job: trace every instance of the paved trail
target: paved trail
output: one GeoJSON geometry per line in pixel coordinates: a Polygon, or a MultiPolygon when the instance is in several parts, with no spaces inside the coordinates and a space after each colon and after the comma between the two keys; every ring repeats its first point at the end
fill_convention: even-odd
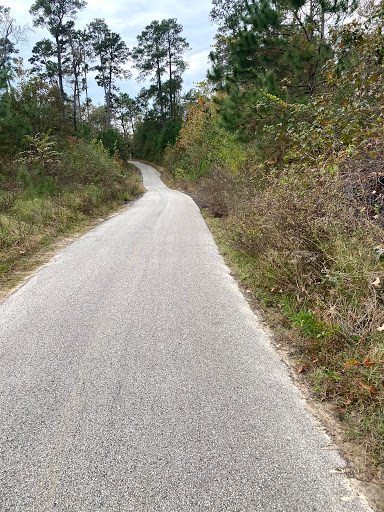
{"type": "Polygon", "coordinates": [[[370,509],[352,492],[343,476],[334,471],[344,465],[336,452],[323,450],[330,442],[305,410],[282,362],[274,352],[226,268],[195,203],[189,197],[164,187],[154,169],[139,163],[148,192],[124,212],[99,226],[65,249],[14,294],[0,304],[0,512],[98,512],[205,512],[333,512],[366,512],[370,509]]]}

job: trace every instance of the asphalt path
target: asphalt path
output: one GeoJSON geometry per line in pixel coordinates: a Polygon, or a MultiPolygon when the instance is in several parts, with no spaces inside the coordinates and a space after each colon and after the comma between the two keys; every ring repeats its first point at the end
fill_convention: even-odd
{"type": "Polygon", "coordinates": [[[154,168],[138,163],[148,192],[128,209],[97,227],[56,255],[50,263],[39,270],[24,286],[0,304],[0,512],[70,511],[75,512],[197,512],[273,512],[361,512],[370,510],[341,473],[345,463],[335,451],[325,449],[331,442],[316,420],[305,411],[304,404],[286,369],[228,271],[195,203],[187,196],[164,186],[154,168]]]}

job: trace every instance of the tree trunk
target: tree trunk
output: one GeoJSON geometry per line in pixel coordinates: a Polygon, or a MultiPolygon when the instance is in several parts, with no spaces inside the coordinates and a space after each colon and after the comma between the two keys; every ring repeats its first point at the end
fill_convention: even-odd
{"type": "Polygon", "coordinates": [[[61,46],[60,41],[58,36],[55,37],[57,48],[58,69],[59,86],[60,92],[63,102],[65,101],[65,94],[63,86],[63,78],[62,65],[61,46]]]}
{"type": "Polygon", "coordinates": [[[106,129],[108,129],[110,125],[110,100],[109,89],[105,89],[106,110],[107,115],[106,120],[106,129]]]}
{"type": "Polygon", "coordinates": [[[121,115],[120,119],[123,131],[123,134],[125,140],[127,137],[127,132],[124,120],[124,114],[121,114],[121,115]]]}
{"type": "Polygon", "coordinates": [[[77,130],[77,79],[75,75],[74,93],[73,102],[73,114],[74,132],[78,131],[77,130]]]}
{"type": "Polygon", "coordinates": [[[172,84],[172,66],[171,53],[171,49],[170,40],[168,43],[168,47],[169,67],[169,88],[170,108],[170,116],[173,121],[174,118],[173,98],[172,89],[173,85],[172,84]]]}
{"type": "Polygon", "coordinates": [[[109,72],[108,89],[106,101],[107,107],[107,129],[109,129],[111,125],[111,95],[112,75],[112,69],[110,68],[109,72]]]}
{"type": "Polygon", "coordinates": [[[87,64],[85,58],[86,58],[84,54],[84,81],[86,97],[86,103],[87,119],[88,123],[89,121],[90,114],[89,107],[88,86],[87,83],[87,64]]]}
{"type": "Polygon", "coordinates": [[[321,14],[321,39],[322,41],[325,37],[325,15],[324,10],[322,7],[321,14]]]}
{"type": "Polygon", "coordinates": [[[107,115],[106,124],[106,128],[107,130],[110,126],[110,94],[108,89],[105,94],[106,98],[106,105],[107,115]]]}
{"type": "Polygon", "coordinates": [[[163,102],[162,91],[162,87],[160,71],[160,64],[158,60],[157,62],[157,69],[158,85],[159,103],[160,105],[161,119],[163,129],[165,125],[164,112],[163,102]]]}
{"type": "Polygon", "coordinates": [[[78,110],[78,119],[80,123],[83,121],[82,117],[81,100],[81,93],[80,88],[79,81],[78,79],[77,92],[77,96],[78,106],[77,104],[78,110]]]}
{"type": "Polygon", "coordinates": [[[176,110],[176,116],[180,115],[179,114],[179,112],[177,112],[177,104],[176,95],[176,91],[174,91],[173,98],[173,107],[175,112],[176,110]]]}

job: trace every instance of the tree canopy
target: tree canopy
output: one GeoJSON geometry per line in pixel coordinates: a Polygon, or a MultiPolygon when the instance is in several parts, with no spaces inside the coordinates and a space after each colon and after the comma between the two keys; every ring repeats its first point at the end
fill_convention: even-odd
{"type": "Polygon", "coordinates": [[[96,81],[104,90],[106,102],[107,116],[107,128],[109,128],[111,123],[111,111],[112,91],[116,90],[115,83],[117,79],[130,79],[131,73],[128,69],[124,67],[128,60],[129,54],[129,50],[119,34],[112,32],[106,24],[104,19],[95,19],[88,27],[91,42],[93,46],[94,55],[97,60],[97,64],[93,67],[97,72],[96,81]]]}

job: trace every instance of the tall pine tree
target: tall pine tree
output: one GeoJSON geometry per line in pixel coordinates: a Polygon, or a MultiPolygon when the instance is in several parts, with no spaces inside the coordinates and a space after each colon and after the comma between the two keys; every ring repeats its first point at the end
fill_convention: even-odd
{"type": "Polygon", "coordinates": [[[117,79],[127,79],[131,77],[130,71],[124,67],[128,60],[129,54],[129,50],[119,34],[112,32],[106,24],[104,19],[95,19],[89,26],[89,32],[93,46],[94,54],[98,62],[94,68],[97,71],[96,80],[99,86],[103,87],[105,96],[107,115],[106,128],[110,128],[111,122],[112,97],[113,91],[117,90],[115,83],[117,79]]]}
{"type": "Polygon", "coordinates": [[[151,77],[151,81],[155,86],[156,94],[160,111],[161,122],[163,127],[165,126],[166,116],[166,102],[168,97],[170,119],[174,120],[175,103],[176,93],[181,89],[181,75],[187,68],[187,64],[184,58],[185,52],[189,49],[189,45],[184,37],[181,36],[183,28],[175,19],[165,19],[160,22],[156,20],[146,27],[144,31],[137,37],[138,44],[132,51],[131,56],[134,61],[134,66],[140,71],[138,80],[143,80],[148,77],[151,77]],[[168,81],[164,78],[168,75],[168,81]]]}
{"type": "Polygon", "coordinates": [[[159,21],[155,20],[150,25],[146,26],[143,32],[137,36],[138,45],[134,47],[131,53],[131,57],[134,62],[134,67],[139,70],[139,75],[138,80],[143,80],[150,76],[153,82],[156,84],[157,96],[160,109],[161,122],[163,127],[165,126],[165,119],[163,93],[163,76],[166,72],[167,60],[167,50],[164,39],[164,34],[160,26],[159,21]]]}
{"type": "Polygon", "coordinates": [[[64,69],[63,62],[63,55],[68,44],[68,33],[73,27],[73,22],[78,11],[83,9],[86,5],[85,0],[36,0],[31,7],[29,12],[34,18],[34,25],[47,28],[53,37],[55,42],[55,46],[54,50],[57,61],[57,69],[60,93],[64,101],[66,97],[63,84],[64,69]]]}

